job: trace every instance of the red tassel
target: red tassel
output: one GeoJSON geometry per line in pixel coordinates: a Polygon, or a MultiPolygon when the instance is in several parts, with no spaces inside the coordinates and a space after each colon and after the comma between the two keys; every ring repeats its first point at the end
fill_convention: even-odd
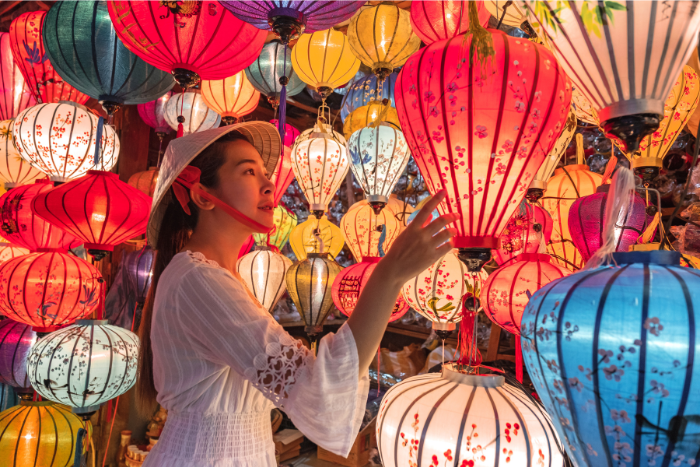
{"type": "Polygon", "coordinates": [[[106,422],[108,423],[112,420],[113,410],[113,400],[109,400],[107,405],[106,422]]]}
{"type": "Polygon", "coordinates": [[[476,305],[476,298],[471,294],[467,294],[463,297],[461,314],[462,318],[460,325],[458,343],[458,349],[460,357],[458,361],[458,365],[467,365],[473,367],[477,367],[481,365],[482,361],[482,356],[477,346],[476,339],[474,334],[475,322],[477,313],[478,305],[476,305]]]}
{"type": "Polygon", "coordinates": [[[179,138],[183,136],[184,136],[184,128],[182,123],[178,123],[178,128],[176,137],[179,138]]]}
{"type": "Polygon", "coordinates": [[[520,336],[516,336],[516,363],[515,361],[516,367],[516,378],[522,385],[523,381],[523,364],[522,351],[521,340],[520,336]]]}

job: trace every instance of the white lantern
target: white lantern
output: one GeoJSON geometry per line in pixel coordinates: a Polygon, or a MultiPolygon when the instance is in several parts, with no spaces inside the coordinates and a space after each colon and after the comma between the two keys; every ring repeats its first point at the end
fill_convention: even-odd
{"type": "Polygon", "coordinates": [[[345,138],[339,133],[333,130],[330,126],[319,121],[314,128],[304,131],[296,140],[292,149],[292,168],[297,181],[310,205],[310,210],[319,218],[327,209],[328,205],[344,179],[349,169],[349,163],[345,138]]]}
{"type": "Polygon", "coordinates": [[[42,172],[32,166],[21,157],[15,146],[12,133],[13,121],[11,120],[0,121],[0,181],[4,182],[5,189],[9,189],[19,185],[33,183],[36,179],[45,176],[42,172]]]}
{"type": "Polygon", "coordinates": [[[13,133],[15,144],[20,156],[47,175],[53,181],[63,182],[83,176],[90,170],[110,171],[116,164],[120,148],[120,142],[113,128],[103,121],[96,164],[95,157],[96,142],[100,118],[82,105],[67,101],[56,103],[40,104],[25,110],[18,115],[14,122],[13,133]]]}
{"type": "Polygon", "coordinates": [[[353,133],[348,142],[348,146],[353,174],[362,187],[369,202],[378,213],[388,202],[389,197],[405,168],[410,158],[410,152],[403,133],[385,122],[373,127],[363,128],[353,133]]]}
{"type": "Polygon", "coordinates": [[[139,349],[139,340],[136,334],[117,326],[107,324],[108,320],[78,320],[75,324],[49,334],[35,344],[29,356],[27,365],[30,381],[33,387],[43,398],[72,407],[75,413],[88,414],[96,411],[101,404],[123,394],[133,386],[136,380],[139,349]]]}
{"type": "Polygon", "coordinates": [[[523,391],[505,382],[505,377],[496,375],[471,375],[458,372],[454,364],[445,364],[441,374],[433,373],[411,377],[394,386],[384,395],[377,420],[377,443],[383,467],[428,466],[490,467],[497,466],[534,466],[561,467],[563,463],[562,451],[548,414],[523,391]]]}
{"type": "Polygon", "coordinates": [[[291,260],[285,256],[268,249],[261,249],[249,253],[240,258],[237,263],[237,270],[246,285],[264,308],[271,312],[278,301],[286,290],[286,272],[292,264],[291,260]]]}
{"type": "Polygon", "coordinates": [[[185,135],[214,128],[218,128],[221,122],[221,116],[207,106],[205,100],[199,92],[191,91],[174,95],[168,100],[165,110],[165,120],[174,130],[178,130],[178,116],[184,117],[183,128],[183,134],[185,135]]]}

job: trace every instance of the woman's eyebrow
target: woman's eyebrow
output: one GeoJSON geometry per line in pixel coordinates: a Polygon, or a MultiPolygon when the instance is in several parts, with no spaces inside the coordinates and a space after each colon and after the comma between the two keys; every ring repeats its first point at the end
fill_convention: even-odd
{"type": "Polygon", "coordinates": [[[257,164],[258,162],[258,161],[251,159],[245,159],[238,161],[235,166],[237,166],[236,167],[242,164],[249,163],[257,164]]]}

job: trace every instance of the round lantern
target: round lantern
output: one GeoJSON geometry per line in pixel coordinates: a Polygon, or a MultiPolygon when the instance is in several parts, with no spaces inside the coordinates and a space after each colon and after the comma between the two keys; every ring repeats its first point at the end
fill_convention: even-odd
{"type": "MultiPolygon", "coordinates": [[[[425,44],[431,44],[437,41],[447,39],[469,31],[469,0],[448,0],[439,2],[429,1],[422,1],[412,2],[410,14],[412,29],[425,44]]],[[[484,5],[484,1],[477,1],[478,20],[483,27],[487,27],[491,15],[484,5]]]]}
{"type": "Polygon", "coordinates": [[[11,46],[15,64],[19,67],[27,86],[31,91],[37,102],[46,104],[51,103],[57,103],[61,101],[72,101],[83,105],[89,99],[89,95],[84,94],[73,87],[60,76],[54,68],[45,50],[42,31],[47,13],[43,11],[26,12],[12,21],[9,32],[11,46]]]}
{"type": "Polygon", "coordinates": [[[518,2],[512,2],[510,3],[506,0],[484,0],[485,7],[489,13],[495,17],[497,21],[502,21],[502,24],[517,28],[521,27],[522,23],[526,21],[526,16],[518,4],[518,2]]]}
{"type": "Polygon", "coordinates": [[[38,341],[33,348],[28,358],[27,370],[33,387],[43,398],[72,407],[74,413],[85,414],[94,413],[100,405],[124,393],[134,385],[137,373],[139,346],[139,339],[135,334],[118,326],[109,325],[107,320],[78,320],[75,324],[54,332],[38,341]],[[71,356],[66,363],[66,356],[71,356]]]}
{"type": "Polygon", "coordinates": [[[556,141],[569,112],[571,91],[568,80],[551,53],[540,45],[493,30],[483,30],[480,25],[472,25],[476,32],[433,43],[410,57],[397,79],[395,99],[400,122],[413,156],[431,194],[445,189],[448,197],[439,207],[441,214],[457,212],[461,217],[454,225],[458,231],[453,243],[460,249],[460,256],[472,270],[478,270],[490,257],[490,250],[498,247],[498,238],[526,193],[527,187],[556,141]],[[478,55],[465,58],[465,51],[476,47],[470,41],[482,35],[491,39],[493,55],[484,63],[478,55]],[[466,71],[464,63],[472,63],[466,71]]]}
{"type": "Polygon", "coordinates": [[[37,338],[36,332],[27,324],[16,322],[10,319],[5,319],[0,322],[0,383],[9,385],[15,388],[16,391],[23,393],[32,393],[32,387],[27,372],[27,360],[31,350],[36,342],[37,338]]]}
{"type": "Polygon", "coordinates": [[[117,37],[104,1],[93,1],[73,3],[58,3],[53,5],[46,15],[42,33],[48,59],[63,79],[80,91],[99,101],[107,113],[111,115],[123,105],[139,104],[151,101],[160,97],[174,86],[175,82],[171,75],[148,64],[127,49],[117,37]]]}
{"type": "Polygon", "coordinates": [[[6,120],[15,118],[20,112],[29,107],[36,105],[36,101],[25,81],[18,64],[15,63],[11,47],[10,34],[2,32],[0,35],[0,120],[6,120]]]}
{"type": "Polygon", "coordinates": [[[432,327],[439,331],[452,331],[461,320],[462,298],[468,294],[479,300],[482,286],[488,275],[485,270],[479,271],[475,276],[471,274],[453,251],[447,254],[417,276],[406,283],[402,289],[402,295],[408,304],[412,308],[432,322],[432,327]]]}
{"type": "Polygon", "coordinates": [[[402,230],[404,224],[398,220],[391,208],[387,206],[377,214],[367,200],[354,203],[340,221],[340,228],[347,244],[355,259],[359,261],[366,257],[381,257],[387,252],[402,230]]]}
{"type": "Polygon", "coordinates": [[[344,96],[341,107],[341,118],[343,122],[353,111],[374,101],[382,102],[384,99],[388,99],[391,106],[394,107],[394,92],[395,84],[398,74],[394,72],[382,80],[378,79],[376,75],[372,74],[352,83],[344,96]]]}
{"type": "Polygon", "coordinates": [[[536,200],[542,197],[547,187],[547,182],[551,177],[559,162],[562,156],[566,151],[577,129],[577,119],[572,107],[559,137],[551,150],[546,157],[529,186],[527,197],[531,200],[536,200]]]}
{"type": "Polygon", "coordinates": [[[166,104],[165,111],[165,119],[172,129],[178,130],[179,122],[179,117],[183,117],[183,135],[187,135],[195,132],[204,131],[214,128],[218,128],[221,122],[221,116],[209,108],[201,94],[199,92],[190,91],[171,96],[166,104]]]}
{"type": "MultiPolygon", "coordinates": [[[[283,145],[289,148],[293,147],[294,143],[296,139],[300,134],[299,130],[289,124],[285,124],[285,136],[283,141],[283,145]]],[[[276,127],[280,124],[278,119],[274,119],[269,122],[276,127]]]]}
{"type": "Polygon", "coordinates": [[[570,165],[556,169],[553,177],[549,180],[542,202],[542,207],[550,213],[553,223],[553,229],[551,239],[547,246],[547,252],[551,255],[557,264],[573,271],[580,269],[583,265],[583,258],[573,242],[568,220],[571,206],[580,197],[594,194],[597,188],[602,182],[602,176],[589,170],[588,166],[584,164],[570,165]]]}
{"type": "Polygon", "coordinates": [[[700,11],[692,3],[674,2],[672,11],[657,8],[656,2],[617,1],[615,7],[603,6],[603,13],[592,14],[585,2],[566,3],[554,11],[538,2],[529,0],[523,3],[529,14],[534,16],[553,45],[554,53],[568,75],[597,111],[604,130],[624,143],[628,152],[637,151],[641,138],[657,129],[664,115],[664,103],[679,74],[695,48],[700,22],[700,11]],[[637,77],[649,76],[646,80],[637,77]]]}
{"type": "Polygon", "coordinates": [[[27,249],[11,243],[4,243],[0,242],[0,264],[6,261],[14,258],[20,256],[25,255],[31,252],[27,249]]]}
{"type": "Polygon", "coordinates": [[[242,71],[234,75],[220,80],[203,80],[200,87],[202,96],[207,106],[212,110],[220,115],[223,122],[227,125],[234,123],[243,116],[249,114],[257,107],[260,96],[260,92],[256,90],[248,80],[245,73],[242,71]]]}
{"type": "MultiPolygon", "coordinates": [[[[347,316],[351,315],[355,308],[358,300],[362,291],[370,279],[371,275],[380,259],[377,257],[364,257],[361,262],[352,265],[342,270],[336,277],[332,286],[332,296],[334,304],[341,312],[347,316]]],[[[402,317],[409,309],[409,305],[404,300],[400,294],[392,310],[389,322],[395,321],[402,317]]]]}
{"type": "Polygon", "coordinates": [[[33,212],[31,208],[31,203],[38,195],[50,191],[55,184],[47,180],[39,180],[33,184],[16,187],[0,197],[0,216],[2,220],[2,235],[12,243],[33,252],[56,249],[65,251],[78,246],[82,243],[79,239],[55,225],[50,224],[33,212]]]}
{"type": "Polygon", "coordinates": [[[152,279],[152,270],[155,257],[155,251],[146,245],[140,250],[131,252],[125,255],[122,262],[122,266],[125,270],[129,288],[134,294],[136,303],[144,305],[152,279]]]}
{"type": "Polygon", "coordinates": [[[320,217],[327,209],[329,203],[344,180],[349,168],[349,163],[345,138],[330,127],[319,120],[313,129],[305,130],[296,140],[291,152],[292,168],[299,185],[310,205],[310,210],[316,217],[320,217]]]}
{"type": "Polygon", "coordinates": [[[319,218],[310,216],[306,221],[296,226],[291,232],[289,241],[292,249],[298,261],[302,261],[307,258],[307,254],[314,253],[327,253],[331,258],[335,258],[340,252],[345,244],[341,230],[324,215],[319,218]]]}
{"type": "Polygon", "coordinates": [[[84,242],[85,249],[99,261],[107,251],[113,251],[115,245],[146,232],[148,218],[152,199],[145,194],[120,180],[117,174],[99,171],[89,171],[87,175],[78,179],[37,195],[32,202],[31,209],[40,217],[72,234],[84,242]]]}
{"type": "Polygon", "coordinates": [[[14,121],[13,136],[19,155],[47,175],[51,180],[63,182],[80,177],[92,169],[110,171],[116,164],[120,148],[119,139],[114,129],[84,107],[71,102],[40,104],[21,112],[14,121]],[[98,152],[96,148],[98,134],[100,135],[98,152]],[[54,131],[55,127],[64,131],[54,131]]]}
{"type": "Polygon", "coordinates": [[[507,263],[515,257],[523,253],[538,253],[541,244],[547,245],[551,239],[553,227],[552,218],[548,212],[539,205],[523,201],[518,211],[516,211],[499,238],[500,248],[492,250],[493,259],[501,266],[507,263]]]}
{"type": "Polygon", "coordinates": [[[384,395],[377,420],[377,443],[383,467],[424,466],[539,466],[562,467],[563,456],[549,416],[526,392],[507,383],[503,376],[490,374],[467,374],[460,372],[454,364],[445,364],[441,374],[433,373],[411,377],[394,386],[384,395]]]}
{"type": "Polygon", "coordinates": [[[352,134],[368,126],[375,126],[381,123],[385,123],[401,130],[401,127],[396,109],[389,104],[385,104],[379,101],[371,101],[366,105],[357,108],[350,113],[344,121],[343,130],[346,139],[350,138],[352,134]]]}
{"type": "Polygon", "coordinates": [[[700,394],[691,387],[698,369],[695,364],[700,278],[694,270],[680,267],[678,251],[613,253],[614,263],[577,273],[549,284],[533,295],[523,315],[521,339],[524,359],[530,376],[572,461],[577,465],[599,465],[600,460],[624,458],[626,465],[692,465],[698,451],[691,422],[700,394]]]}
{"type": "Polygon", "coordinates": [[[325,253],[309,253],[305,260],[294,263],[288,270],[286,274],[286,280],[287,290],[305,324],[305,332],[312,338],[321,332],[324,321],[333,307],[333,303],[331,290],[333,282],[341,270],[340,266],[325,253]]]}
{"type": "Polygon", "coordinates": [[[351,51],[346,36],[342,32],[331,29],[308,34],[303,34],[298,40],[292,51],[292,67],[302,81],[313,87],[324,97],[329,96],[333,89],[346,83],[353,78],[359,69],[360,62],[351,51]]]}
{"type": "Polygon", "coordinates": [[[389,75],[395,68],[403,65],[410,56],[420,48],[421,40],[413,31],[409,12],[400,8],[396,4],[382,3],[378,5],[366,8],[352,18],[347,31],[348,41],[353,52],[364,64],[371,68],[373,73],[382,79],[389,75]]]}
{"type": "Polygon", "coordinates": [[[237,263],[237,270],[243,281],[258,301],[268,312],[272,313],[275,306],[286,290],[286,272],[292,265],[292,261],[283,255],[266,248],[261,250],[256,250],[240,258],[237,263]]]}
{"type": "Polygon", "coordinates": [[[201,80],[214,80],[223,79],[239,72],[252,63],[259,54],[264,44],[266,33],[238,19],[216,1],[178,2],[143,2],[139,0],[109,0],[108,5],[109,14],[117,34],[127,48],[151,65],[171,73],[183,88],[193,87],[201,80]]]}
{"type": "Polygon", "coordinates": [[[135,173],[129,179],[127,183],[145,194],[151,197],[153,196],[157,183],[159,174],[159,169],[152,166],[149,170],[135,173]]]}
{"type": "Polygon", "coordinates": [[[15,146],[13,139],[12,128],[14,123],[11,119],[4,121],[0,121],[0,181],[3,181],[5,189],[13,188],[18,185],[22,185],[34,182],[37,178],[44,177],[43,173],[32,166],[20,156],[15,146]]]}
{"type": "MultiPolygon", "coordinates": [[[[281,199],[287,190],[294,178],[294,174],[292,166],[291,154],[292,154],[291,148],[287,146],[283,146],[282,152],[283,152],[273,173],[270,179],[275,185],[274,200],[275,206],[279,205],[281,199]]],[[[291,126],[287,125],[287,127],[292,128],[291,126]]],[[[285,140],[287,139],[285,135],[285,140]]]]}
{"type": "Polygon", "coordinates": [[[245,69],[245,73],[252,86],[263,94],[268,97],[268,102],[276,109],[280,103],[280,94],[283,87],[279,79],[283,77],[287,78],[286,91],[288,97],[299,94],[305,88],[305,84],[295,73],[292,68],[291,57],[292,52],[290,48],[276,41],[272,41],[264,46],[260,55],[250,66],[245,69]]]}
{"type": "Polygon", "coordinates": [[[268,234],[263,234],[257,233],[253,234],[256,244],[261,247],[269,246],[276,248],[278,252],[285,246],[290,237],[290,234],[297,225],[297,216],[282,205],[279,205],[274,208],[274,214],[273,218],[274,226],[274,230],[268,234]]]}
{"type": "Polygon", "coordinates": [[[22,400],[19,405],[8,409],[0,413],[0,457],[5,459],[4,464],[8,467],[40,466],[45,467],[68,467],[74,465],[76,454],[75,450],[80,430],[85,428],[84,424],[79,417],[72,413],[65,407],[48,401],[34,402],[22,400]]]}
{"type": "Polygon", "coordinates": [[[11,319],[34,327],[37,332],[51,331],[54,327],[66,325],[95,311],[99,305],[103,280],[98,270],[87,262],[73,255],[55,252],[33,253],[12,259],[0,265],[0,312],[11,319]]]}

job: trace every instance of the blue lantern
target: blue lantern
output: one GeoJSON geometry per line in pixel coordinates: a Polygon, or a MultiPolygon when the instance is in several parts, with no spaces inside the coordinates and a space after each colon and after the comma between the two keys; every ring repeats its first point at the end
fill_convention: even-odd
{"type": "Polygon", "coordinates": [[[149,65],[126,48],[116,34],[109,15],[106,1],[81,1],[77,2],[57,2],[46,15],[43,28],[43,40],[49,60],[62,78],[75,88],[99,101],[110,116],[122,105],[141,104],[155,100],[170,90],[174,85],[175,81],[171,74],[149,65]]]}
{"type": "Polygon", "coordinates": [[[689,466],[698,464],[700,443],[700,366],[695,361],[696,348],[700,345],[696,335],[700,306],[700,272],[679,266],[679,252],[653,251],[612,254],[616,264],[583,271],[550,283],[535,293],[529,302],[522,319],[522,347],[529,374],[572,460],[579,466],[689,466]]]}
{"type": "Polygon", "coordinates": [[[291,60],[291,49],[277,41],[272,41],[264,46],[259,57],[250,66],[245,69],[246,76],[255,89],[266,95],[270,104],[276,109],[280,103],[280,96],[282,89],[280,78],[285,77],[289,80],[286,86],[286,96],[292,96],[298,94],[304,89],[305,84],[292,69],[291,60]],[[286,53],[286,63],[285,60],[285,51],[286,53]]]}
{"type": "Polygon", "coordinates": [[[352,85],[348,85],[348,89],[343,99],[341,109],[341,116],[342,122],[353,111],[362,106],[367,105],[370,101],[377,100],[389,99],[392,107],[395,107],[394,98],[394,90],[398,72],[393,72],[382,81],[372,74],[362,79],[355,81],[352,85]],[[378,88],[378,82],[381,83],[381,95],[379,95],[378,88]]]}

